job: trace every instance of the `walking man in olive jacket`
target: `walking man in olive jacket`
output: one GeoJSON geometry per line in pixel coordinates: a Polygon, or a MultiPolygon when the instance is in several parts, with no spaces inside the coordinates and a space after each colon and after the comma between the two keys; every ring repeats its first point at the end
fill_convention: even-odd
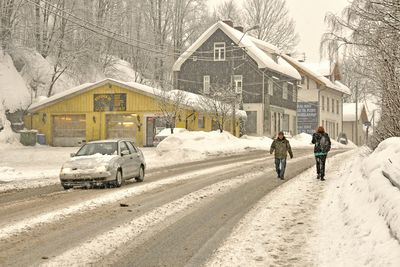
{"type": "Polygon", "coordinates": [[[278,133],[278,137],[273,142],[270,149],[270,154],[274,153],[275,151],[275,165],[278,178],[284,180],[284,176],[285,172],[287,155],[289,152],[290,158],[293,158],[293,155],[291,147],[289,142],[285,137],[283,132],[282,131],[278,133]]]}

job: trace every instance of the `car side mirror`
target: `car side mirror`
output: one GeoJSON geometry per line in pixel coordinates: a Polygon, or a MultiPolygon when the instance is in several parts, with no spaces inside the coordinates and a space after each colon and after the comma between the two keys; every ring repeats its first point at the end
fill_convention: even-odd
{"type": "Polygon", "coordinates": [[[74,153],[70,153],[70,156],[71,158],[76,156],[76,154],[74,153]]]}
{"type": "Polygon", "coordinates": [[[124,156],[129,155],[130,152],[127,150],[125,150],[121,152],[121,156],[124,156]]]}

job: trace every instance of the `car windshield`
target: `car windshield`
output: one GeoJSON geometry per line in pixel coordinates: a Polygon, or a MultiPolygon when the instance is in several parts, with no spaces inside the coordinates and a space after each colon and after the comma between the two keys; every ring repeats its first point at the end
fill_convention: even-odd
{"type": "Polygon", "coordinates": [[[96,154],[109,155],[116,155],[117,153],[117,143],[115,142],[106,142],[102,143],[90,143],[85,145],[77,152],[76,156],[87,156],[96,154]]]}

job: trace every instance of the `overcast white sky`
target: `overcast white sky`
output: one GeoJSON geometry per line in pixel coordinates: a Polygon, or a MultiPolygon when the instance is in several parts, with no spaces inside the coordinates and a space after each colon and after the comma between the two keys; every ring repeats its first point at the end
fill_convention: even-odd
{"type": "MultiPolygon", "coordinates": [[[[321,38],[326,29],[326,26],[324,22],[325,14],[328,12],[339,13],[349,4],[348,0],[286,0],[287,4],[292,16],[296,22],[296,29],[301,39],[297,48],[298,52],[303,53],[305,52],[308,61],[319,61],[320,57],[319,50],[321,38]]],[[[217,5],[225,0],[208,0],[211,8],[216,5],[217,5]]],[[[237,0],[239,4],[246,0],[237,0]]]]}

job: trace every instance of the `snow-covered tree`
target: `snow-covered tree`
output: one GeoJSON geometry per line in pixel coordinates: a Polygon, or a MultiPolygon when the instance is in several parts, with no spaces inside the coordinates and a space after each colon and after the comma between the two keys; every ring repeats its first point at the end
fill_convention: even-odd
{"type": "Polygon", "coordinates": [[[400,79],[399,75],[400,71],[400,47],[398,44],[400,40],[400,3],[396,0],[354,0],[343,12],[343,16],[337,16],[333,14],[328,14],[326,20],[329,24],[331,30],[324,35],[322,46],[328,55],[338,57],[343,50],[338,49],[344,46],[346,55],[354,58],[358,65],[357,70],[358,74],[368,83],[375,85],[375,91],[381,102],[381,120],[378,126],[375,130],[375,141],[374,146],[381,141],[389,137],[400,135],[400,79]]]}

